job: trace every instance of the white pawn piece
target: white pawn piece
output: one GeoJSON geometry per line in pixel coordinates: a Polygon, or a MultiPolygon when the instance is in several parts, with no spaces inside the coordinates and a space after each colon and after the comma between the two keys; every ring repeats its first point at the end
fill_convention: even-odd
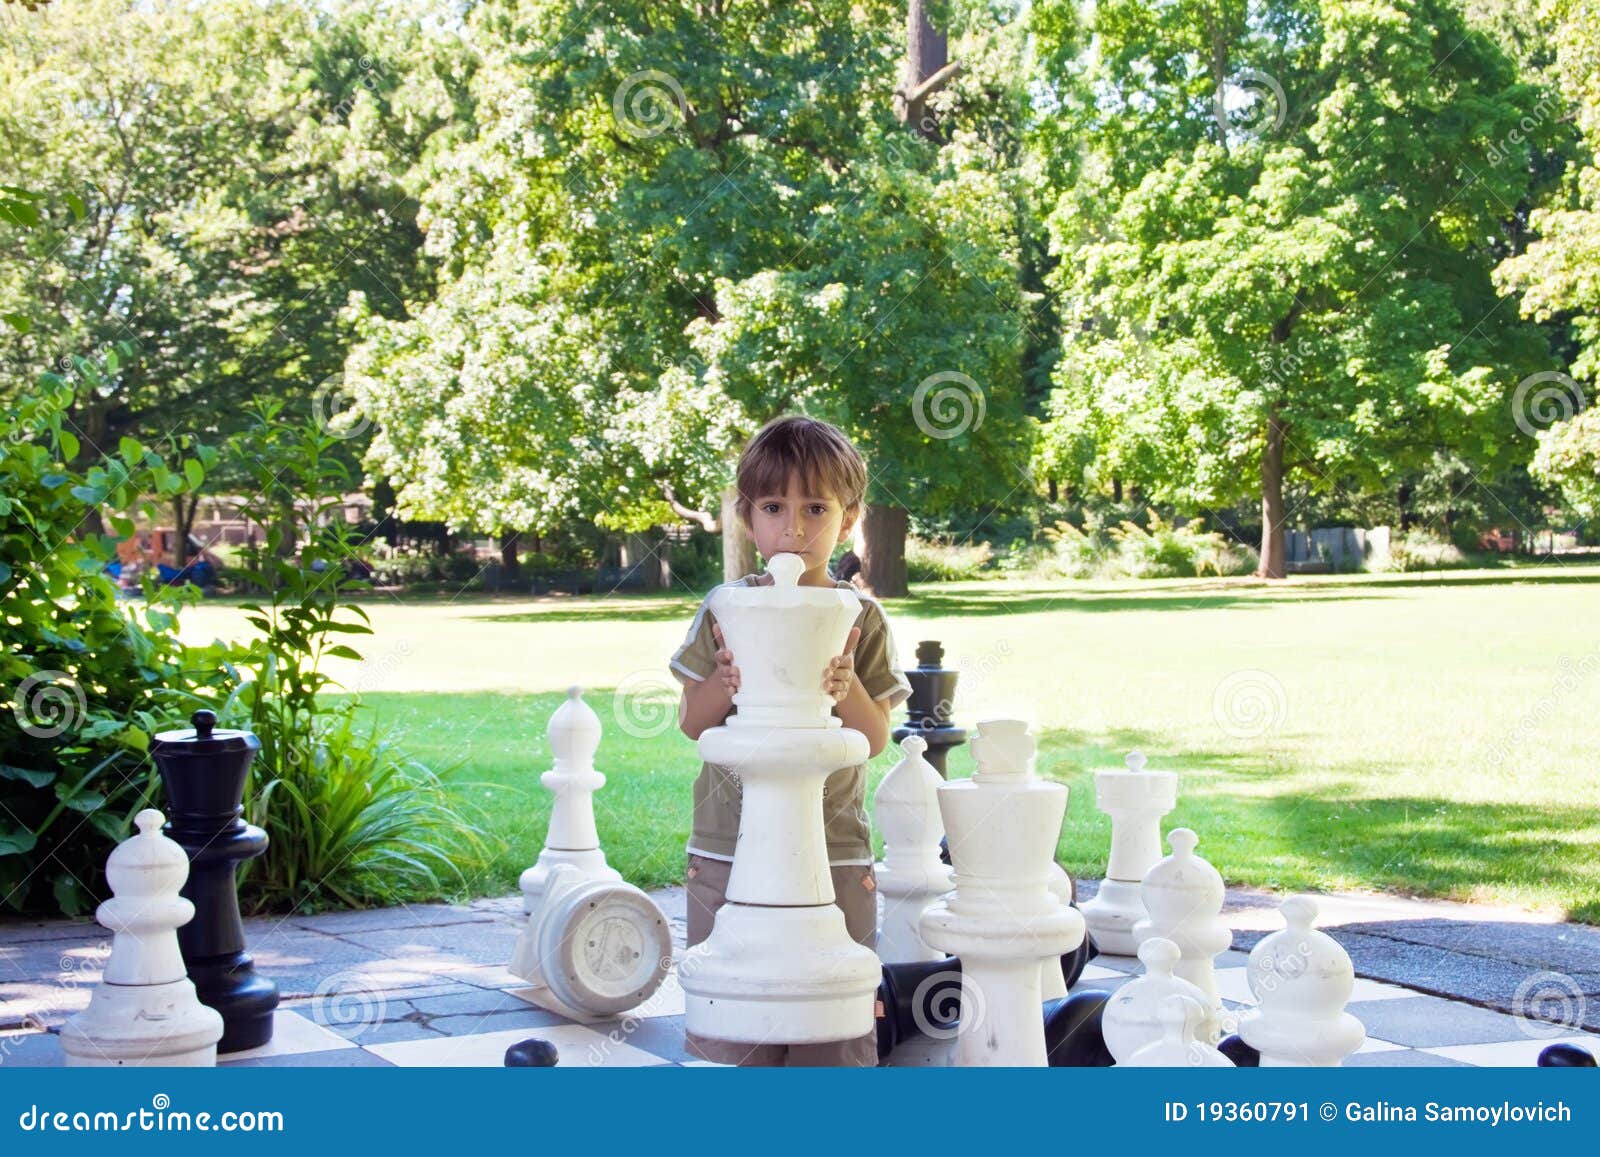
{"type": "Polygon", "coordinates": [[[541,785],[553,794],[554,800],[543,848],[535,864],[519,875],[524,913],[530,915],[538,904],[551,868],[557,864],[571,864],[587,879],[622,881],[619,873],[609,866],[600,847],[594,816],[593,794],[606,783],[605,776],[594,769],[594,758],[601,739],[601,722],[582,697],[581,687],[571,686],[567,698],[550,717],[546,732],[554,760],[552,769],[541,774],[541,785]]]}
{"type": "Polygon", "coordinates": [[[220,1013],[200,1002],[181,955],[176,929],[194,917],[194,904],[179,894],[189,875],[189,860],[183,848],[162,833],[163,813],[147,808],[134,817],[139,833],[117,845],[108,858],[106,876],[114,896],[98,905],[95,918],[114,933],[111,955],[87,1008],[64,1024],[59,1036],[68,1066],[169,1066],[210,1067],[216,1065],[216,1047],[225,1029],[220,1013]]]}
{"type": "Polygon", "coordinates": [[[643,1004],[655,993],[672,967],[672,940],[666,917],[654,900],[631,883],[589,878],[569,863],[551,867],[541,898],[518,939],[509,971],[526,979],[539,990],[530,997],[540,1005],[579,1021],[610,1017],[643,1004]]]}
{"type": "Polygon", "coordinates": [[[1095,775],[1097,807],[1112,819],[1111,847],[1106,874],[1096,895],[1082,906],[1082,913],[1100,951],[1110,955],[1135,955],[1138,945],[1134,927],[1147,916],[1141,897],[1141,882],[1146,872],[1161,858],[1160,820],[1176,806],[1177,777],[1174,772],[1146,770],[1144,753],[1134,750],[1125,757],[1126,770],[1116,769],[1099,770],[1095,775]]]}
{"type": "Polygon", "coordinates": [[[1041,971],[1047,963],[1059,972],[1059,957],[1080,945],[1085,931],[1081,914],[1062,902],[1049,883],[1068,795],[1067,786],[1039,779],[1032,770],[1036,744],[1022,719],[981,720],[971,747],[978,768],[970,780],[944,783],[937,793],[955,871],[956,889],[926,908],[919,925],[923,941],[960,957],[962,965],[961,1014],[954,1058],[957,1066],[1046,1066],[1047,1060],[1041,1012],[1041,971]]]}
{"type": "Polygon", "coordinates": [[[1221,1027],[1223,1010],[1215,978],[1214,959],[1232,943],[1232,932],[1220,918],[1225,891],[1221,876],[1211,864],[1194,853],[1199,839],[1191,829],[1178,828],[1169,833],[1168,840],[1172,853],[1152,866],[1141,883],[1141,896],[1149,916],[1134,928],[1140,942],[1155,935],[1176,942],[1182,955],[1173,973],[1195,985],[1205,994],[1213,1026],[1221,1027]]]}
{"type": "MultiPolygon", "coordinates": [[[[1105,1045],[1118,1064],[1127,1063],[1140,1049],[1164,1038],[1162,1007],[1166,998],[1174,995],[1187,997],[1203,1008],[1208,1008],[1205,994],[1193,984],[1174,975],[1173,971],[1181,956],[1178,946],[1167,938],[1151,937],[1139,947],[1139,958],[1145,968],[1145,973],[1118,988],[1104,1008],[1102,1026],[1105,1045]]],[[[1208,1009],[1207,1021],[1199,1026],[1195,1035],[1208,1042],[1216,1039],[1216,1026],[1211,1023],[1208,1009]]]]}
{"type": "Polygon", "coordinates": [[[1293,896],[1280,905],[1287,927],[1262,939],[1251,952],[1247,973],[1258,1006],[1242,1016],[1238,1035],[1260,1054],[1260,1066],[1336,1067],[1363,1044],[1367,1033],[1358,1018],[1345,1011],[1354,987],[1354,969],[1348,954],[1332,937],[1312,927],[1318,908],[1311,896],[1293,896]]]}
{"type": "Polygon", "coordinates": [[[822,811],[823,785],[832,771],[866,761],[869,744],[863,733],[843,726],[823,685],[827,662],[842,651],[862,604],[852,589],[798,585],[805,563],[797,554],[779,553],[767,562],[772,586],[722,586],[713,593],[709,606],[740,669],[740,689],[733,697],[736,710],[723,725],[703,731],[698,746],[704,761],[736,769],[744,787],[738,836],[724,904],[717,911],[710,936],[689,949],[678,972],[685,999],[685,1030],[697,1036],[735,1042],[817,1043],[855,1039],[871,1033],[882,966],[875,952],[852,939],[832,889],[822,811]]]}
{"type": "Polygon", "coordinates": [[[1162,1036],[1139,1050],[1127,1060],[1118,1062],[1120,1067],[1235,1067],[1233,1062],[1212,1045],[1200,1038],[1206,1016],[1202,1003],[1184,995],[1171,995],[1163,998],[1159,1010],[1162,1036]]]}
{"type": "Polygon", "coordinates": [[[883,779],[873,798],[873,818],[884,839],[884,858],[875,866],[877,890],[883,901],[876,953],[884,964],[941,960],[945,954],[923,943],[917,927],[924,908],[955,886],[952,870],[940,860],[940,841],[944,834],[937,793],[944,780],[923,755],[927,747],[926,739],[912,734],[900,742],[902,757],[883,779]]]}

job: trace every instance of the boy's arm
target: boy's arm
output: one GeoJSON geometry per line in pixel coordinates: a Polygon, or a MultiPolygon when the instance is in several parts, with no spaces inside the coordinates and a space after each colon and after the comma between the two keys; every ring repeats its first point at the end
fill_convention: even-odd
{"type": "Polygon", "coordinates": [[[862,632],[854,651],[855,676],[847,696],[835,708],[844,725],[861,731],[869,740],[869,758],[878,754],[887,746],[890,736],[890,717],[893,708],[911,695],[910,683],[898,668],[898,660],[888,622],[876,600],[869,601],[862,632]]]}
{"type": "Polygon", "coordinates": [[[703,604],[690,626],[684,642],[672,656],[669,664],[673,674],[683,685],[679,714],[680,729],[690,740],[697,740],[704,730],[721,725],[732,709],[732,698],[724,681],[716,676],[718,647],[713,630],[716,621],[703,604]]]}
{"type": "MultiPolygon", "coordinates": [[[[727,719],[732,707],[732,697],[723,680],[709,677],[698,681],[686,678],[680,702],[680,728],[690,740],[697,740],[705,729],[719,726],[727,719]]],[[[680,671],[680,679],[685,678],[680,671]]]]}
{"type": "Polygon", "coordinates": [[[859,677],[853,679],[848,695],[836,704],[835,712],[840,718],[844,727],[859,731],[868,738],[870,759],[882,751],[887,744],[889,736],[890,705],[888,699],[874,700],[859,677]]]}

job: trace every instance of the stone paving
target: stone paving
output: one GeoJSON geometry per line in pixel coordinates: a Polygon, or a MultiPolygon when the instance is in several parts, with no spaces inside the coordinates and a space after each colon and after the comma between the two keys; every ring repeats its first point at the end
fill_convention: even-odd
{"type": "MultiPolygon", "coordinates": [[[[263,1048],[220,1058],[227,1066],[499,1065],[506,1046],[528,1035],[555,1041],[564,1065],[702,1065],[683,1052],[682,995],[674,975],[646,1005],[616,1019],[580,1024],[538,1006],[525,982],[506,971],[522,917],[520,894],[457,905],[439,904],[246,920],[246,939],[260,972],[276,981],[283,997],[272,1043],[263,1048]]],[[[1374,896],[1319,896],[1321,926],[1349,950],[1360,978],[1350,1008],[1367,1026],[1369,1041],[1349,1065],[1531,1065],[1544,1045],[1563,1039],[1600,1047],[1600,934],[1599,930],[1513,909],[1374,896]]],[[[63,1062],[56,1031],[71,1014],[85,1007],[109,949],[110,934],[91,921],[47,920],[0,923],[0,1065],[58,1065],[63,1062]]],[[[1231,1008],[1249,1006],[1244,954],[1263,934],[1281,927],[1273,895],[1230,889],[1223,917],[1235,930],[1234,947],[1217,961],[1219,989],[1231,1008]]],[[[1080,986],[1113,990],[1141,967],[1135,959],[1102,956],[1087,967],[1080,986]]],[[[680,887],[651,893],[669,917],[677,955],[684,950],[684,893],[680,887]]],[[[924,1054],[912,1050],[887,1063],[917,1063],[924,1054]]],[[[1080,881],[1080,900],[1093,894],[1094,881],[1080,881]]]]}

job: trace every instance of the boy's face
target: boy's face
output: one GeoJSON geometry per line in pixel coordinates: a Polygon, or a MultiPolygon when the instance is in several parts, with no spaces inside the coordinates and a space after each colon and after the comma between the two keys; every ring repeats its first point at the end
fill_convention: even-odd
{"type": "Polygon", "coordinates": [[[847,517],[841,501],[830,493],[808,494],[798,476],[791,475],[787,494],[765,494],[755,496],[750,513],[752,535],[763,558],[768,559],[779,553],[795,553],[803,558],[808,572],[815,573],[825,568],[834,547],[845,539],[853,527],[854,515],[847,517]]]}

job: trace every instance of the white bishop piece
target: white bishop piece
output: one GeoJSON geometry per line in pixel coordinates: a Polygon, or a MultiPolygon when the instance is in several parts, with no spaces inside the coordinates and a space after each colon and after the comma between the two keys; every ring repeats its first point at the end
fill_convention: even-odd
{"type": "Polygon", "coordinates": [[[1231,1060],[1203,1038],[1207,1015],[1202,1003],[1183,995],[1169,995],[1161,1000],[1158,1012],[1162,1036],[1136,1051],[1127,1061],[1118,1061],[1121,1067],[1235,1067],[1231,1060]]]}
{"type": "Polygon", "coordinates": [[[554,760],[553,767],[540,776],[541,785],[555,796],[545,842],[535,865],[522,872],[519,879],[525,913],[531,913],[538,904],[553,865],[570,864],[586,879],[622,880],[620,874],[609,866],[599,844],[593,809],[593,794],[607,782],[604,775],[595,769],[594,760],[603,732],[598,716],[583,699],[580,686],[568,689],[568,699],[551,715],[546,732],[554,760]]]}
{"type": "Polygon", "coordinates": [[[1140,946],[1138,954],[1146,972],[1118,988],[1105,1007],[1102,1018],[1103,1037],[1106,1047],[1118,1064],[1130,1063],[1138,1050],[1165,1038],[1162,1009],[1165,999],[1174,995],[1187,997],[1208,1012],[1193,1034],[1206,1043],[1216,1040],[1216,1026],[1212,1023],[1206,996],[1199,988],[1172,973],[1181,956],[1179,947],[1171,940],[1152,936],[1140,946]]]}
{"type": "Polygon", "coordinates": [[[1059,957],[1080,945],[1084,934],[1083,916],[1063,902],[1052,886],[1054,858],[1068,797],[1067,786],[1039,779],[1032,770],[1036,744],[1023,720],[1002,719],[981,721],[971,747],[978,768],[970,780],[945,783],[937,791],[955,872],[956,889],[924,911],[919,928],[924,942],[959,956],[962,964],[961,1014],[954,1063],[961,1066],[1045,1066],[1047,1062],[1043,1030],[1041,968],[1051,967],[1060,975],[1059,957]]]}
{"type": "Polygon", "coordinates": [[[937,793],[944,780],[923,755],[928,745],[922,737],[912,734],[900,742],[902,757],[884,778],[873,797],[873,817],[884,838],[884,859],[876,865],[876,881],[883,908],[876,953],[884,964],[944,959],[945,954],[924,944],[917,929],[923,909],[954,886],[953,870],[940,860],[940,840],[944,834],[937,793]]]}
{"type": "Polygon", "coordinates": [[[1367,1033],[1359,1020],[1345,1010],[1354,986],[1353,964],[1344,949],[1330,936],[1311,927],[1318,911],[1314,899],[1299,895],[1285,900],[1281,907],[1287,927],[1262,939],[1249,955],[1248,981],[1259,1005],[1242,1016],[1238,1033],[1246,1043],[1259,1052],[1261,1066],[1337,1066],[1363,1043],[1367,1033]]]}
{"type": "Polygon", "coordinates": [[[555,798],[545,844],[536,864],[522,874],[520,881],[528,916],[507,969],[531,983],[537,1003],[578,1020],[608,1017],[641,1004],[655,992],[671,969],[672,946],[669,926],[657,903],[608,865],[599,845],[593,810],[593,794],[606,780],[593,766],[601,737],[601,722],[574,685],[546,726],[555,766],[540,777],[555,798]]]}
{"type": "Polygon", "coordinates": [[[194,904],[179,894],[189,875],[189,860],[183,848],[160,832],[165,818],[158,809],[145,809],[134,818],[140,833],[120,843],[108,857],[106,875],[114,897],[99,904],[95,918],[114,933],[111,955],[86,1010],[72,1017],[60,1030],[61,1044],[69,1066],[215,1066],[217,1043],[225,1030],[220,1013],[200,1002],[181,955],[176,929],[194,917],[194,904]]]}
{"type": "Polygon", "coordinates": [[[1212,1026],[1220,1026],[1223,1010],[1215,978],[1214,959],[1232,943],[1232,931],[1219,919],[1226,891],[1221,876],[1209,862],[1194,854],[1199,839],[1191,829],[1179,828],[1169,832],[1168,840],[1172,853],[1152,866],[1142,880],[1141,896],[1148,915],[1134,930],[1141,943],[1149,937],[1161,937],[1175,942],[1182,955],[1173,972],[1204,992],[1212,1026]]]}
{"type": "Polygon", "coordinates": [[[1110,955],[1134,955],[1139,945],[1133,929],[1147,914],[1141,898],[1141,882],[1146,872],[1161,858],[1160,819],[1175,807],[1177,778],[1174,772],[1145,770],[1146,756],[1136,750],[1125,757],[1126,770],[1110,769],[1095,772],[1096,806],[1113,821],[1107,873],[1096,895],[1082,906],[1083,916],[1099,950],[1110,955]]]}
{"type": "Polygon", "coordinates": [[[724,905],[716,913],[710,937],[689,949],[678,972],[685,997],[685,1029],[698,1036],[740,1042],[815,1043],[854,1039],[873,1031],[875,997],[882,973],[878,955],[852,938],[834,898],[822,816],[823,781],[835,770],[864,762],[869,749],[865,735],[843,727],[822,684],[828,660],[841,653],[862,605],[853,591],[836,587],[801,587],[802,558],[780,553],[767,562],[773,586],[722,586],[708,603],[740,671],[740,690],[732,696],[736,710],[722,726],[703,731],[698,744],[703,760],[731,769],[744,782],[739,832],[724,905]]]}

